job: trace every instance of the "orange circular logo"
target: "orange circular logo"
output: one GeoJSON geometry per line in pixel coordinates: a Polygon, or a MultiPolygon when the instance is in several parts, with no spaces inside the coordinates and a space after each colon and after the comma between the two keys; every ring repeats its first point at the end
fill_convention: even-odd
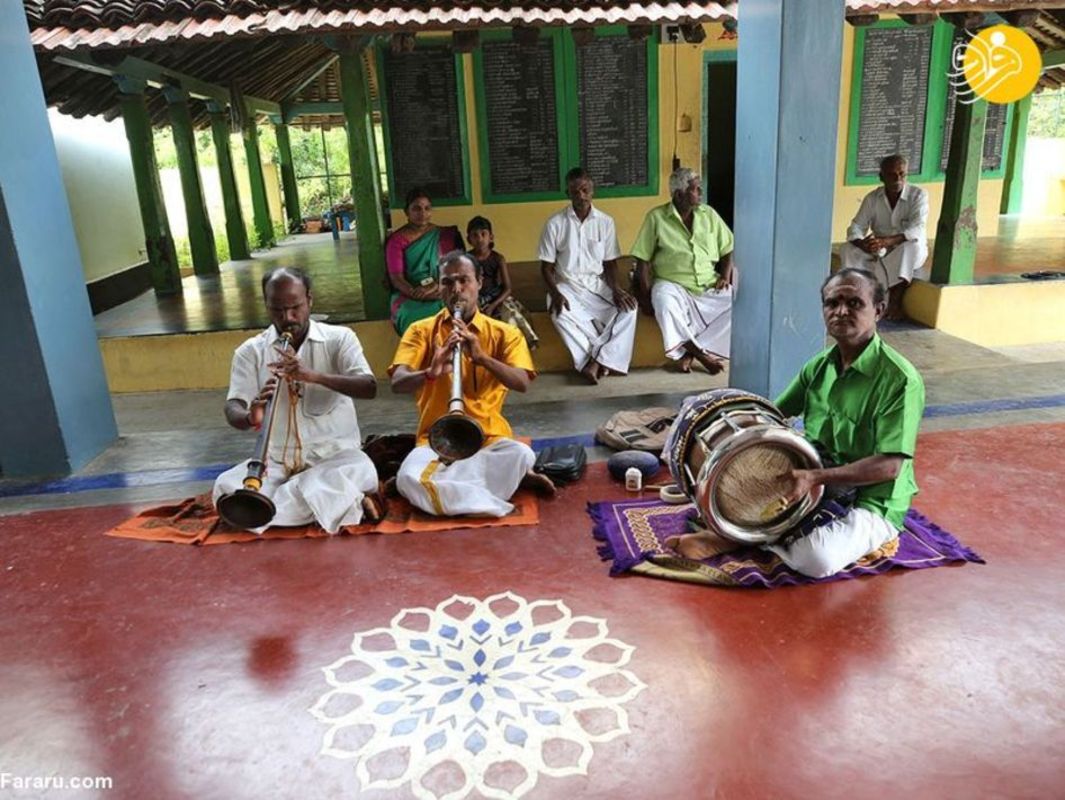
{"type": "Polygon", "coordinates": [[[962,61],[962,70],[967,83],[976,96],[993,103],[1004,104],[1015,102],[1031,93],[1037,83],[1042,67],[1041,55],[1033,39],[1022,30],[1008,25],[996,25],[981,31],[966,44],[962,61]]]}

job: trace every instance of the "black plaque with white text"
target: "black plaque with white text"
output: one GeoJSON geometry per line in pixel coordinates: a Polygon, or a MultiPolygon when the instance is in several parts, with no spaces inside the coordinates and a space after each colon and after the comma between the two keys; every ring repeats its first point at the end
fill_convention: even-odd
{"type": "Polygon", "coordinates": [[[877,176],[880,162],[884,156],[899,153],[907,157],[916,172],[922,161],[928,91],[930,58],[933,30],[931,26],[886,27],[865,30],[861,82],[856,169],[857,176],[877,176]]]}
{"type": "Polygon", "coordinates": [[[648,161],[649,134],[647,59],[647,42],[622,37],[601,37],[576,48],[577,59],[578,105],[581,163],[592,176],[599,187],[647,186],[649,182],[648,161]]]}
{"type": "Polygon", "coordinates": [[[462,198],[465,193],[462,144],[455,58],[449,47],[424,47],[403,53],[383,52],[383,60],[388,95],[387,104],[393,187],[398,196],[390,199],[394,207],[400,205],[405,194],[413,187],[423,187],[434,200],[462,198]]]}
{"type": "MultiPolygon", "coordinates": [[[[1008,106],[1003,104],[987,103],[987,110],[982,157],[982,171],[995,171],[1001,168],[1006,135],[1007,112],[1008,106]]],[[[956,93],[952,84],[948,81],[947,102],[940,156],[940,172],[946,172],[949,150],[955,114],[955,103],[956,93]]],[[[954,38],[955,46],[965,34],[959,31],[954,38]]]]}
{"type": "Polygon", "coordinates": [[[558,143],[559,139],[555,86],[555,66],[552,40],[543,37],[533,46],[510,41],[485,41],[481,47],[483,89],[486,107],[487,160],[491,195],[504,195],[560,192],[558,143]]]}

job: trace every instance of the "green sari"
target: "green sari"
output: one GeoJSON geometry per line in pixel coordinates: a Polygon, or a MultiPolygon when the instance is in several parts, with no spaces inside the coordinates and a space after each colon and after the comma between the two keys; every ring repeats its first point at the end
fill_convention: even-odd
{"type": "MultiPolygon", "coordinates": [[[[403,277],[414,289],[423,286],[423,281],[430,279],[435,283],[439,278],[438,268],[441,228],[434,227],[406,247],[403,252],[403,277]]],[[[409,325],[418,320],[433,316],[444,307],[440,299],[419,300],[408,297],[394,289],[391,295],[392,318],[397,331],[401,337],[409,325]]]]}

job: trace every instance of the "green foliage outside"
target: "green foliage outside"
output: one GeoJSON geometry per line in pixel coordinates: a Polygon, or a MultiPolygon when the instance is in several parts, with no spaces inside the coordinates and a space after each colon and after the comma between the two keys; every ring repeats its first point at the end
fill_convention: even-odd
{"type": "MultiPolygon", "coordinates": [[[[301,212],[304,218],[316,218],[337,203],[352,200],[351,176],[346,131],[342,124],[323,131],[320,127],[303,128],[292,124],[288,129],[301,212]]],[[[179,167],[171,129],[164,127],[154,130],[154,147],[159,170],[179,167]]],[[[197,158],[199,167],[217,167],[217,161],[211,129],[196,131],[197,158]]],[[[260,124],[259,129],[260,156],[263,162],[277,164],[279,160],[276,134],[272,125],[260,124]]],[[[254,247],[266,247],[275,243],[261,242],[254,226],[250,198],[241,194],[240,200],[250,243],[254,247]]],[[[375,139],[382,194],[387,192],[386,163],[381,125],[375,124],[375,139]]],[[[219,263],[229,260],[229,245],[224,233],[224,219],[213,219],[219,263]]],[[[230,149],[235,171],[247,171],[246,159],[240,136],[232,135],[230,149]]],[[[179,264],[183,267],[192,267],[189,237],[175,237],[179,264]]],[[[274,223],[275,241],[288,235],[284,223],[274,223]]]]}
{"type": "Polygon", "coordinates": [[[343,199],[351,199],[351,186],[348,150],[346,133],[343,127],[334,127],[327,131],[317,128],[304,129],[292,126],[290,130],[291,149],[302,213],[305,217],[319,215],[343,199]]]}
{"type": "Polygon", "coordinates": [[[1047,138],[1065,138],[1065,89],[1059,89],[1053,92],[1041,92],[1033,96],[1028,125],[1028,135],[1032,137],[1047,138]]]}

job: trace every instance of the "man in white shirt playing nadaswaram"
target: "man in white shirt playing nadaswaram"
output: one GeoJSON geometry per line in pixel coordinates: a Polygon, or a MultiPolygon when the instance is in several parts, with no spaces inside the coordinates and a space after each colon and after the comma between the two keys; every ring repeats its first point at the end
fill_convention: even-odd
{"type": "Polygon", "coordinates": [[[867,269],[875,274],[888,291],[888,303],[885,318],[891,320],[903,319],[902,298],[916,274],[919,278],[928,255],[926,228],[928,212],[928,195],[921,187],[907,183],[908,161],[903,155],[894,154],[881,159],[879,176],[884,185],[869,193],[863,200],[847,231],[847,242],[841,245],[839,253],[842,267],[867,269]]]}
{"type": "Polygon", "coordinates": [[[566,175],[566,185],[571,204],[548,219],[541,235],[538,254],[548,294],[548,306],[554,324],[573,359],[574,367],[593,385],[599,378],[611,373],[627,374],[631,360],[637,319],[635,297],[617,285],[617,259],[621,254],[613,218],[593,207],[594,181],[582,167],[576,167],[566,175]]]}
{"type": "MultiPolygon", "coordinates": [[[[272,326],[241,344],[234,354],[225,411],[227,423],[241,431],[262,426],[267,400],[277,391],[273,431],[261,493],[273,500],[276,510],[271,526],[297,526],[316,522],[329,533],[337,533],[341,527],[379,519],[384,510],[375,495],[379,483],[375,466],[363,451],[353,398],[370,399],[376,395],[376,382],[358,339],[349,328],[311,321],[310,314],[313,300],[310,277],[297,268],[277,268],[263,277],[262,290],[272,326]],[[292,333],[292,348],[282,353],[278,346],[283,332],[292,333]]],[[[240,489],[247,470],[247,460],[220,474],[214,485],[213,500],[240,489]]]]}

